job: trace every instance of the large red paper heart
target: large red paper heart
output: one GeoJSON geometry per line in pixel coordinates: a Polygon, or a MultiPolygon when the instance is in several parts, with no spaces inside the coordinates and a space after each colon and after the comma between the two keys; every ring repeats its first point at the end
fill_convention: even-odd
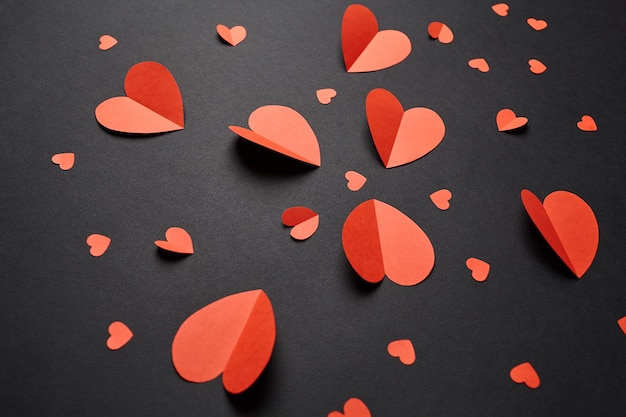
{"type": "Polygon", "coordinates": [[[156,246],[166,251],[182,254],[193,254],[194,252],[192,239],[191,238],[187,231],[179,227],[170,227],[165,233],[166,241],[158,240],[154,242],[156,246]]]}
{"type": "Polygon", "coordinates": [[[589,269],[596,254],[599,242],[599,230],[597,220],[592,209],[585,201],[575,194],[561,190],[552,192],[545,198],[543,203],[530,190],[522,190],[521,197],[523,205],[531,219],[551,247],[575,275],[579,278],[589,269]]]}
{"type": "Polygon", "coordinates": [[[328,414],[328,417],[371,417],[371,414],[368,408],[360,399],[356,398],[349,398],[344,405],[344,412],[334,411],[328,414]]]}
{"type": "Polygon", "coordinates": [[[342,22],[342,49],[347,72],[367,72],[381,70],[392,66],[404,60],[411,53],[411,42],[405,34],[396,30],[384,30],[379,32],[377,20],[374,14],[365,6],[358,4],[352,4],[345,10],[342,22]]]}
{"type": "Polygon", "coordinates": [[[175,369],[182,378],[190,382],[201,383],[215,379],[221,374],[224,387],[228,392],[235,394],[243,392],[255,382],[265,368],[270,359],[275,342],[276,332],[273,308],[269,299],[263,290],[253,290],[227,296],[208,305],[195,312],[182,323],[175,336],[172,345],[172,359],[175,369]]]}
{"type": "Polygon", "coordinates": [[[141,134],[154,134],[184,129],[184,117],[182,97],[177,84],[171,73],[162,64],[147,61],[139,63],[130,68],[124,82],[125,96],[110,98],[99,104],[95,111],[96,118],[101,125],[110,130],[126,133],[141,134]]]}
{"type": "Polygon", "coordinates": [[[422,229],[401,211],[383,202],[373,199],[364,202],[357,206],[348,216],[344,224],[342,234],[342,241],[345,254],[348,260],[356,272],[365,280],[372,283],[380,282],[386,276],[392,281],[403,286],[410,286],[418,284],[428,277],[434,266],[435,256],[433,247],[428,237],[422,229]]]}
{"type": "Polygon", "coordinates": [[[316,166],[321,166],[321,159],[319,145],[314,132],[304,117],[294,110],[288,107],[279,105],[267,105],[257,109],[250,114],[248,122],[250,129],[236,126],[229,126],[229,129],[243,138],[279,153],[316,166]]]}
{"type": "Polygon", "coordinates": [[[381,88],[371,90],[366,99],[366,112],[370,131],[378,153],[386,168],[390,168],[409,163],[424,156],[439,145],[445,134],[445,126],[443,121],[437,113],[429,108],[421,107],[412,108],[404,111],[401,102],[390,92],[381,88]]]}

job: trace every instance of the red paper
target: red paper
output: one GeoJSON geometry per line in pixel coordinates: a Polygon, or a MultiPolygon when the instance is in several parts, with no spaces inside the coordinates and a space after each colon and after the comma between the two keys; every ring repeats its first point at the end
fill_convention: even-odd
{"type": "Polygon", "coordinates": [[[583,115],[580,121],[577,123],[577,127],[582,131],[592,132],[597,130],[598,129],[595,121],[592,116],[587,115],[583,115]]]}
{"type": "Polygon", "coordinates": [[[624,334],[626,334],[626,316],[624,316],[617,321],[618,325],[624,334]]]}
{"type": "Polygon", "coordinates": [[[390,92],[380,87],[369,92],[366,101],[366,112],[370,131],[379,155],[386,168],[390,168],[406,164],[416,160],[429,153],[441,143],[445,134],[445,126],[443,121],[437,113],[429,108],[421,107],[412,108],[405,111],[397,98],[390,92]]]}
{"type": "Polygon", "coordinates": [[[127,344],[133,336],[132,332],[122,321],[117,321],[110,324],[108,331],[110,336],[107,340],[107,347],[111,350],[118,350],[127,344]]]}
{"type": "Polygon", "coordinates": [[[509,109],[503,109],[498,112],[496,119],[496,123],[499,131],[504,132],[514,131],[522,128],[528,123],[528,119],[525,117],[517,117],[513,111],[509,109]]]}
{"type": "Polygon", "coordinates": [[[510,374],[511,379],[515,382],[520,384],[524,384],[530,388],[534,389],[538,388],[540,384],[540,380],[539,376],[533,367],[528,361],[524,363],[520,364],[511,369],[510,374]]]}
{"type": "Polygon", "coordinates": [[[115,38],[109,35],[102,35],[99,39],[100,43],[99,44],[99,49],[105,51],[111,48],[117,44],[118,42],[115,38]]]}
{"type": "Polygon", "coordinates": [[[70,170],[73,166],[75,162],[75,153],[60,153],[52,156],[51,160],[54,164],[58,165],[60,169],[65,171],[70,170]]]}
{"type": "Polygon", "coordinates": [[[533,18],[528,18],[527,21],[528,25],[532,28],[537,31],[540,31],[546,28],[547,28],[548,24],[545,20],[540,20],[533,18]]]}
{"type": "Polygon", "coordinates": [[[218,24],[216,27],[217,32],[222,39],[230,45],[235,46],[242,42],[246,38],[247,34],[245,27],[241,26],[235,26],[231,28],[221,24],[218,24]]]}
{"type": "Polygon", "coordinates": [[[405,339],[396,340],[389,343],[387,349],[389,354],[393,357],[397,357],[403,364],[408,366],[413,364],[415,362],[416,358],[414,347],[411,340],[405,339]]]}
{"type": "Polygon", "coordinates": [[[335,90],[331,88],[327,88],[323,89],[320,89],[316,91],[316,95],[318,100],[321,104],[329,104],[331,101],[337,94],[336,90],[335,90]]]}
{"type": "Polygon", "coordinates": [[[536,59],[530,59],[528,62],[529,68],[532,73],[536,74],[540,74],[546,71],[547,67],[540,61],[536,59]]]}
{"type": "Polygon", "coordinates": [[[314,211],[306,207],[298,206],[292,207],[285,210],[282,215],[282,221],[285,226],[293,227],[290,233],[291,237],[297,240],[305,240],[311,237],[317,229],[319,225],[319,215],[314,211]]]}
{"type": "Polygon", "coordinates": [[[276,332],[273,308],[269,299],[263,290],[254,290],[227,296],[208,305],[189,316],[181,325],[174,338],[172,346],[172,358],[175,369],[182,378],[190,382],[201,383],[215,379],[221,374],[224,387],[229,393],[236,394],[243,392],[255,382],[265,368],[270,359],[275,342],[276,332]]]}
{"type": "Polygon", "coordinates": [[[428,33],[431,38],[436,39],[440,42],[444,44],[448,44],[452,42],[454,38],[454,35],[452,31],[446,24],[439,22],[431,22],[428,27],[428,33]]]}
{"type": "Polygon", "coordinates": [[[452,198],[452,194],[449,190],[445,189],[441,189],[431,194],[430,197],[431,200],[436,207],[441,210],[445,210],[449,209],[450,205],[450,199],[452,198]]]}
{"type": "Polygon", "coordinates": [[[354,192],[359,190],[363,187],[367,180],[367,178],[361,174],[355,171],[347,171],[344,176],[347,181],[347,185],[348,189],[354,192]]]}
{"type": "Polygon", "coordinates": [[[482,282],[486,280],[489,274],[490,270],[490,264],[484,261],[477,258],[468,258],[466,261],[466,266],[471,272],[473,279],[478,282],[482,282]]]}
{"type": "Polygon", "coordinates": [[[165,233],[166,241],[158,240],[154,242],[157,247],[167,251],[182,254],[193,254],[194,252],[192,239],[191,238],[187,231],[179,227],[170,227],[165,233]]]}
{"type": "Polygon", "coordinates": [[[86,240],[87,245],[90,246],[90,254],[95,257],[98,257],[104,254],[108,248],[112,240],[108,237],[100,234],[93,234],[88,236],[86,240]]]}
{"type": "Polygon", "coordinates": [[[503,17],[508,15],[509,7],[506,3],[497,3],[499,4],[495,4],[492,6],[492,10],[498,15],[503,17]]]}
{"type": "Polygon", "coordinates": [[[328,417],[372,417],[368,408],[360,399],[356,398],[349,398],[344,405],[344,412],[334,411],[328,414],[328,417]]]}
{"type": "Polygon", "coordinates": [[[472,68],[478,69],[479,71],[484,73],[488,72],[490,68],[487,62],[484,58],[475,58],[468,61],[468,65],[472,68]]]}
{"type": "Polygon", "coordinates": [[[432,245],[428,237],[421,228],[403,213],[397,209],[383,202],[372,199],[362,203],[351,212],[344,223],[342,235],[343,248],[348,260],[356,272],[365,280],[372,283],[380,282],[386,276],[392,281],[400,285],[407,286],[415,285],[426,279],[434,267],[435,255],[432,245]]]}

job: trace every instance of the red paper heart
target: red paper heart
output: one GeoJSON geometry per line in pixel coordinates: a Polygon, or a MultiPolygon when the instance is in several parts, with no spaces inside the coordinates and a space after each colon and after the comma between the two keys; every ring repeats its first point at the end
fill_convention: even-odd
{"type": "Polygon", "coordinates": [[[192,239],[191,238],[187,231],[179,227],[170,227],[165,233],[166,241],[158,240],[154,242],[157,247],[167,251],[182,254],[193,254],[194,252],[192,239]]]}
{"type": "Polygon", "coordinates": [[[489,71],[489,66],[487,62],[484,58],[475,58],[468,61],[468,65],[472,68],[478,69],[481,72],[485,73],[489,71]]]}
{"type": "Polygon", "coordinates": [[[513,131],[519,129],[523,127],[527,124],[528,120],[526,117],[517,117],[513,111],[509,109],[501,109],[497,114],[496,119],[496,123],[499,131],[504,132],[513,131]]]}
{"type": "Polygon", "coordinates": [[[486,280],[490,271],[490,264],[482,260],[475,258],[468,258],[466,261],[466,266],[472,273],[473,279],[479,282],[482,282],[486,280]]]}
{"type": "Polygon", "coordinates": [[[530,190],[522,190],[521,197],[523,205],[531,219],[551,247],[575,275],[579,278],[589,269],[596,254],[599,242],[599,230],[597,220],[592,209],[585,201],[575,194],[565,191],[554,191],[545,198],[543,203],[530,190]]]}
{"type": "Polygon", "coordinates": [[[597,131],[597,126],[595,121],[591,116],[587,115],[583,115],[581,119],[577,124],[577,127],[582,131],[592,132],[593,131],[597,131]]]}
{"type": "Polygon", "coordinates": [[[367,72],[381,70],[397,64],[405,59],[411,53],[411,42],[405,34],[396,30],[384,30],[379,32],[377,20],[374,14],[365,6],[358,4],[352,4],[345,10],[342,22],[342,47],[345,65],[347,72],[367,72]]]}
{"type": "Polygon", "coordinates": [[[445,189],[441,189],[431,194],[430,197],[431,200],[436,207],[441,210],[447,210],[450,206],[450,199],[452,198],[452,194],[449,190],[445,189]]]}
{"type": "Polygon", "coordinates": [[[358,191],[363,187],[367,180],[367,178],[361,174],[355,171],[347,171],[344,176],[347,181],[347,186],[349,190],[354,191],[358,191]]]}
{"type": "Polygon", "coordinates": [[[110,336],[107,341],[107,347],[111,350],[117,350],[121,348],[128,343],[133,336],[132,332],[124,323],[120,321],[115,322],[111,323],[108,329],[110,336]]]}
{"type": "Polygon", "coordinates": [[[184,129],[183,101],[177,83],[167,68],[157,62],[142,62],[131,67],[126,76],[124,86],[127,96],[115,97],[106,100],[98,105],[95,111],[96,118],[101,125],[110,130],[127,133],[144,134],[160,133],[184,129]]]}
{"type": "Polygon", "coordinates": [[[217,32],[222,39],[226,42],[233,46],[235,46],[241,42],[246,38],[247,34],[245,27],[241,26],[235,26],[231,28],[221,24],[218,24],[216,27],[217,32]]]}
{"type": "Polygon", "coordinates": [[[540,20],[533,18],[528,18],[527,21],[528,25],[532,28],[537,31],[540,31],[544,29],[548,26],[547,22],[544,20],[540,20]]]}
{"type": "Polygon", "coordinates": [[[204,307],[192,314],[182,323],[175,336],[172,345],[172,358],[175,369],[182,378],[190,382],[201,383],[216,379],[221,373],[224,387],[228,392],[235,394],[243,392],[255,382],[265,368],[270,359],[275,342],[276,332],[273,308],[269,299],[263,290],[254,290],[227,296],[204,307]]]}
{"type": "Polygon", "coordinates": [[[330,88],[326,88],[324,89],[320,89],[316,91],[316,95],[318,100],[321,104],[329,104],[333,98],[337,95],[337,93],[334,89],[330,88]]]}
{"type": "Polygon", "coordinates": [[[58,165],[60,169],[65,171],[70,170],[73,166],[75,162],[75,153],[60,153],[52,156],[51,160],[54,164],[58,165]]]}
{"type": "Polygon", "coordinates": [[[99,44],[99,49],[104,51],[109,49],[116,45],[118,42],[115,38],[109,35],[102,35],[99,39],[100,43],[99,44]]]}
{"type": "Polygon", "coordinates": [[[418,159],[429,153],[440,144],[445,134],[445,126],[443,121],[437,113],[429,108],[421,107],[412,108],[404,111],[401,102],[390,92],[381,88],[371,90],[366,99],[366,113],[371,134],[379,155],[386,168],[390,168],[409,163],[418,159]]]}
{"type": "Polygon", "coordinates": [[[618,325],[624,334],[626,334],[626,316],[624,316],[617,321],[618,325]]]}
{"type": "Polygon", "coordinates": [[[530,59],[528,62],[529,68],[532,73],[536,74],[540,74],[546,71],[547,67],[540,61],[536,59],[530,59]]]}
{"type": "Polygon", "coordinates": [[[90,246],[90,254],[95,257],[98,257],[104,254],[108,248],[110,244],[111,240],[109,237],[99,234],[93,234],[88,236],[86,240],[87,245],[90,246]]]}
{"type": "Polygon", "coordinates": [[[412,365],[415,361],[416,357],[414,347],[410,339],[402,339],[400,340],[396,340],[389,343],[387,348],[388,352],[392,357],[397,357],[405,365],[412,365]]]}
{"type": "Polygon", "coordinates": [[[418,284],[428,277],[434,266],[435,256],[433,247],[428,237],[422,229],[401,211],[383,202],[373,199],[364,202],[357,206],[348,216],[344,224],[342,234],[343,249],[348,260],[356,272],[365,280],[372,283],[380,282],[386,276],[392,281],[403,286],[410,286],[418,284]]]}
{"type": "Polygon", "coordinates": [[[258,108],[250,114],[248,122],[250,129],[236,126],[229,126],[229,130],[250,141],[279,153],[315,166],[321,166],[320,148],[316,137],[311,127],[303,116],[289,107],[277,105],[269,105],[258,108]]]}
{"type": "Polygon", "coordinates": [[[290,233],[291,237],[297,240],[303,240],[307,239],[313,235],[319,226],[319,215],[314,211],[306,207],[300,206],[294,206],[296,207],[291,207],[285,210],[282,215],[282,221],[285,226],[292,227],[292,229],[290,233]]]}
{"type": "Polygon", "coordinates": [[[431,22],[428,27],[428,33],[431,38],[436,39],[440,42],[444,44],[448,44],[452,42],[454,38],[454,35],[451,29],[445,24],[441,22],[431,22]]]}
{"type": "Polygon", "coordinates": [[[520,384],[522,383],[530,388],[534,389],[538,388],[540,384],[540,380],[539,376],[533,367],[529,362],[525,362],[518,365],[511,369],[510,374],[511,379],[515,382],[520,384]]]}
{"type": "Polygon", "coordinates": [[[495,4],[492,6],[492,10],[498,15],[503,17],[508,15],[509,6],[505,3],[497,3],[499,4],[495,4]]]}
{"type": "Polygon", "coordinates": [[[349,398],[344,405],[344,412],[334,411],[328,414],[328,417],[371,417],[371,414],[368,408],[360,399],[356,398],[349,398]]]}

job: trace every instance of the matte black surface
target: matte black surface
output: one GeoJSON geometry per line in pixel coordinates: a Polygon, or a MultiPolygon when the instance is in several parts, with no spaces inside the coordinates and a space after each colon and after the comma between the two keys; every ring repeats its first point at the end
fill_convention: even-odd
{"type": "Polygon", "coordinates": [[[411,55],[398,66],[374,73],[349,74],[344,71],[340,38],[341,17],[350,2],[333,0],[289,1],[3,1],[0,5],[1,28],[0,141],[1,282],[0,287],[0,408],[6,416],[325,416],[353,396],[363,399],[374,416],[622,416],[626,409],[626,338],[615,321],[626,314],[624,167],[626,160],[624,101],[626,91],[625,10],[623,1],[509,1],[509,16],[497,17],[488,1],[368,1],[382,28],[405,31],[414,45],[411,55]],[[272,301],[277,319],[277,344],[268,368],[250,391],[235,397],[225,393],[220,379],[200,385],[184,382],[171,366],[171,342],[178,327],[190,313],[226,295],[263,287],[272,301]],[[357,204],[373,197],[400,208],[426,231],[436,250],[436,267],[428,279],[415,287],[403,288],[387,280],[373,288],[361,282],[344,258],[340,233],[346,216],[357,204]],[[172,72],[184,97],[186,129],[143,139],[107,133],[95,120],[94,107],[109,97],[123,94],[124,75],[133,64],[148,60],[160,62],[172,72]],[[598,218],[601,238],[596,260],[582,279],[576,279],[546,244],[525,214],[518,194],[526,187],[542,198],[558,188],[575,192],[589,203],[598,218]],[[438,149],[412,164],[388,170],[382,166],[369,135],[364,108],[366,93],[378,86],[394,92],[406,108],[426,105],[441,114],[447,134],[438,149]],[[283,104],[298,110],[314,128],[322,151],[322,168],[309,169],[235,137],[227,125],[247,126],[248,114],[264,104],[283,104]],[[294,242],[279,221],[283,209],[302,204],[321,213],[320,230],[306,242],[294,242]],[[193,237],[196,253],[180,260],[161,255],[154,245],[169,226],[183,226],[193,237]],[[497,132],[494,115],[505,106],[530,119],[527,129],[514,135],[497,132]],[[386,353],[386,343],[400,337],[414,340],[417,362],[407,368],[386,353]],[[114,320],[123,320],[136,335],[123,349],[113,352],[106,349],[107,327],[114,320]],[[530,360],[542,379],[536,391],[510,381],[510,368],[530,360]],[[234,49],[217,39],[217,23],[246,26],[249,36],[234,49]],[[456,37],[450,46],[429,39],[425,28],[434,20],[448,23],[456,37]],[[467,257],[483,258],[493,266],[487,282],[475,283],[465,265],[467,257]],[[84,238],[98,232],[112,237],[110,249],[100,258],[90,257],[84,238]],[[428,195],[442,187],[453,191],[452,207],[443,213],[433,206],[428,195]],[[360,192],[347,191],[343,174],[353,168],[369,178],[360,192]],[[65,173],[49,161],[58,152],[76,152],[76,165],[65,173]],[[594,133],[580,132],[575,125],[583,114],[593,115],[600,129],[594,133]],[[339,93],[327,107],[316,102],[316,89],[333,87],[339,93]],[[468,59],[486,57],[492,69],[486,75],[468,67],[468,59]],[[105,53],[97,48],[101,34],[116,36],[120,43],[105,53]],[[548,20],[548,29],[537,33],[525,23],[528,16],[548,20]],[[526,64],[536,57],[549,67],[543,75],[533,75],[526,64]]]}

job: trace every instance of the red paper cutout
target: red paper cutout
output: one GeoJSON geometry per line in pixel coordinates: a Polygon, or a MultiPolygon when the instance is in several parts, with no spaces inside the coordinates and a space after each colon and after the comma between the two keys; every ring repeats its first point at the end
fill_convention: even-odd
{"type": "Polygon", "coordinates": [[[229,130],[250,141],[279,153],[315,166],[321,166],[321,159],[319,145],[314,132],[304,117],[294,110],[288,107],[279,105],[268,105],[259,108],[252,112],[248,121],[250,129],[236,126],[229,126],[229,130]]]}
{"type": "Polygon", "coordinates": [[[192,239],[191,238],[187,231],[179,227],[169,227],[165,233],[166,241],[158,240],[154,242],[156,246],[166,251],[182,254],[193,254],[194,252],[192,239]]]}
{"type": "Polygon", "coordinates": [[[490,68],[487,62],[484,58],[475,58],[468,61],[468,65],[472,68],[478,69],[479,71],[484,73],[489,72],[490,68]]]}
{"type": "Polygon", "coordinates": [[[421,228],[401,211],[383,202],[373,199],[364,202],[357,206],[348,216],[343,226],[342,237],[343,248],[347,258],[354,270],[366,281],[373,283],[380,282],[386,276],[395,283],[404,286],[416,285],[426,279],[434,267],[435,255],[433,247],[428,237],[421,228]]]}
{"type": "Polygon", "coordinates": [[[319,215],[314,211],[306,207],[300,206],[294,206],[296,207],[291,207],[285,210],[282,215],[282,222],[285,226],[292,227],[292,229],[290,233],[291,237],[297,240],[305,240],[311,237],[317,229],[319,225],[319,215]]]}
{"type": "Polygon", "coordinates": [[[508,15],[509,7],[506,3],[499,3],[497,4],[496,4],[491,7],[494,12],[500,16],[504,17],[508,15]]]}
{"type": "Polygon", "coordinates": [[[468,258],[466,261],[466,267],[472,272],[472,276],[474,280],[478,282],[482,282],[486,280],[490,271],[490,264],[484,261],[477,258],[468,258]]]}
{"type": "Polygon", "coordinates": [[[337,95],[337,93],[334,89],[330,88],[326,88],[324,89],[320,89],[316,91],[316,95],[318,100],[321,104],[329,104],[333,98],[337,95]]]}
{"type": "Polygon", "coordinates": [[[454,38],[454,35],[451,29],[445,24],[441,22],[431,22],[428,27],[428,33],[431,38],[436,39],[440,42],[444,44],[448,44],[452,42],[454,38]]]}
{"type": "Polygon", "coordinates": [[[503,109],[498,112],[496,119],[496,123],[499,131],[504,132],[514,131],[520,129],[526,125],[529,120],[525,117],[517,117],[513,111],[509,109],[503,109]]]}
{"type": "Polygon", "coordinates": [[[99,49],[105,51],[112,48],[114,46],[118,43],[117,39],[109,35],[102,35],[99,39],[99,49]]]}
{"type": "Polygon", "coordinates": [[[540,380],[539,376],[533,367],[529,362],[525,362],[518,365],[511,369],[510,374],[511,379],[515,382],[520,384],[524,384],[530,388],[534,389],[538,388],[540,384],[540,380]]]}
{"type": "Polygon", "coordinates": [[[540,61],[536,59],[530,59],[528,62],[529,68],[532,73],[536,74],[540,74],[546,71],[547,67],[540,61]]]}
{"type": "Polygon", "coordinates": [[[402,339],[400,340],[396,340],[389,343],[387,349],[389,354],[393,357],[397,357],[403,364],[408,366],[413,364],[415,362],[416,358],[414,347],[410,339],[402,339]]]}
{"type": "Polygon", "coordinates": [[[570,192],[561,190],[552,192],[545,198],[543,203],[530,191],[525,189],[520,193],[523,205],[531,219],[551,247],[575,275],[579,278],[589,269],[596,254],[599,242],[599,230],[597,220],[592,209],[582,198],[570,192]]]}
{"type": "Polygon", "coordinates": [[[379,155],[386,168],[391,168],[412,162],[426,155],[440,144],[445,134],[445,125],[440,116],[433,110],[423,107],[416,107],[404,111],[401,102],[390,92],[380,87],[369,92],[366,101],[366,110],[368,123],[372,137],[379,155]]]}
{"type": "Polygon", "coordinates": [[[226,42],[233,46],[236,46],[246,38],[247,34],[245,27],[241,26],[235,26],[231,28],[221,24],[218,24],[216,27],[217,32],[222,39],[226,42]]]}
{"type": "Polygon", "coordinates": [[[363,187],[367,180],[367,178],[361,174],[355,171],[347,171],[344,176],[347,181],[347,185],[348,189],[354,192],[359,190],[363,187]]]}
{"type": "Polygon", "coordinates": [[[592,116],[587,115],[583,115],[580,121],[577,123],[577,127],[582,131],[592,132],[593,131],[597,131],[597,126],[595,121],[592,116]]]}
{"type": "Polygon", "coordinates": [[[70,170],[73,166],[75,162],[75,153],[60,153],[52,156],[51,160],[54,164],[58,165],[60,169],[65,171],[70,170]]]}
{"type": "Polygon", "coordinates": [[[618,325],[625,335],[626,333],[626,316],[623,317],[617,321],[618,325]]]}
{"type": "Polygon", "coordinates": [[[124,323],[120,321],[116,321],[109,325],[108,330],[110,336],[107,341],[107,347],[111,350],[118,350],[127,344],[133,336],[132,332],[124,323]]]}
{"type": "Polygon", "coordinates": [[[344,412],[334,411],[328,414],[328,417],[371,417],[371,414],[368,408],[360,399],[356,398],[349,398],[344,405],[344,412]]]}
{"type": "Polygon", "coordinates": [[[273,308],[269,299],[263,290],[253,290],[227,296],[204,307],[192,314],[182,323],[175,336],[172,345],[172,358],[175,369],[182,378],[190,382],[201,383],[213,380],[221,374],[224,387],[229,393],[236,394],[243,392],[255,382],[265,368],[270,359],[275,342],[276,332],[273,308]]]}
{"type": "Polygon", "coordinates": [[[548,24],[545,20],[540,20],[533,18],[528,18],[527,21],[528,25],[532,28],[537,31],[540,31],[546,28],[547,28],[548,24]]]}
{"type": "Polygon", "coordinates": [[[449,209],[450,205],[450,199],[452,198],[452,194],[449,190],[445,189],[441,189],[431,194],[430,197],[431,200],[436,207],[441,210],[445,210],[449,209]]]}
{"type": "Polygon", "coordinates": [[[99,234],[93,234],[88,236],[86,240],[87,245],[90,246],[90,254],[95,257],[98,257],[104,254],[108,248],[110,244],[111,240],[109,237],[99,234]]]}
{"type": "Polygon", "coordinates": [[[183,101],[177,84],[171,73],[161,64],[154,62],[142,62],[131,67],[126,76],[124,83],[124,88],[127,96],[115,97],[106,100],[98,105],[95,111],[96,118],[101,125],[110,130],[127,133],[140,134],[146,134],[161,133],[184,129],[184,121],[183,101]]]}
{"type": "Polygon", "coordinates": [[[345,10],[342,22],[342,47],[345,65],[347,72],[367,72],[381,70],[397,64],[404,60],[411,53],[411,42],[405,34],[396,30],[384,30],[379,32],[377,20],[374,14],[365,6],[358,4],[352,4],[345,10]]]}

